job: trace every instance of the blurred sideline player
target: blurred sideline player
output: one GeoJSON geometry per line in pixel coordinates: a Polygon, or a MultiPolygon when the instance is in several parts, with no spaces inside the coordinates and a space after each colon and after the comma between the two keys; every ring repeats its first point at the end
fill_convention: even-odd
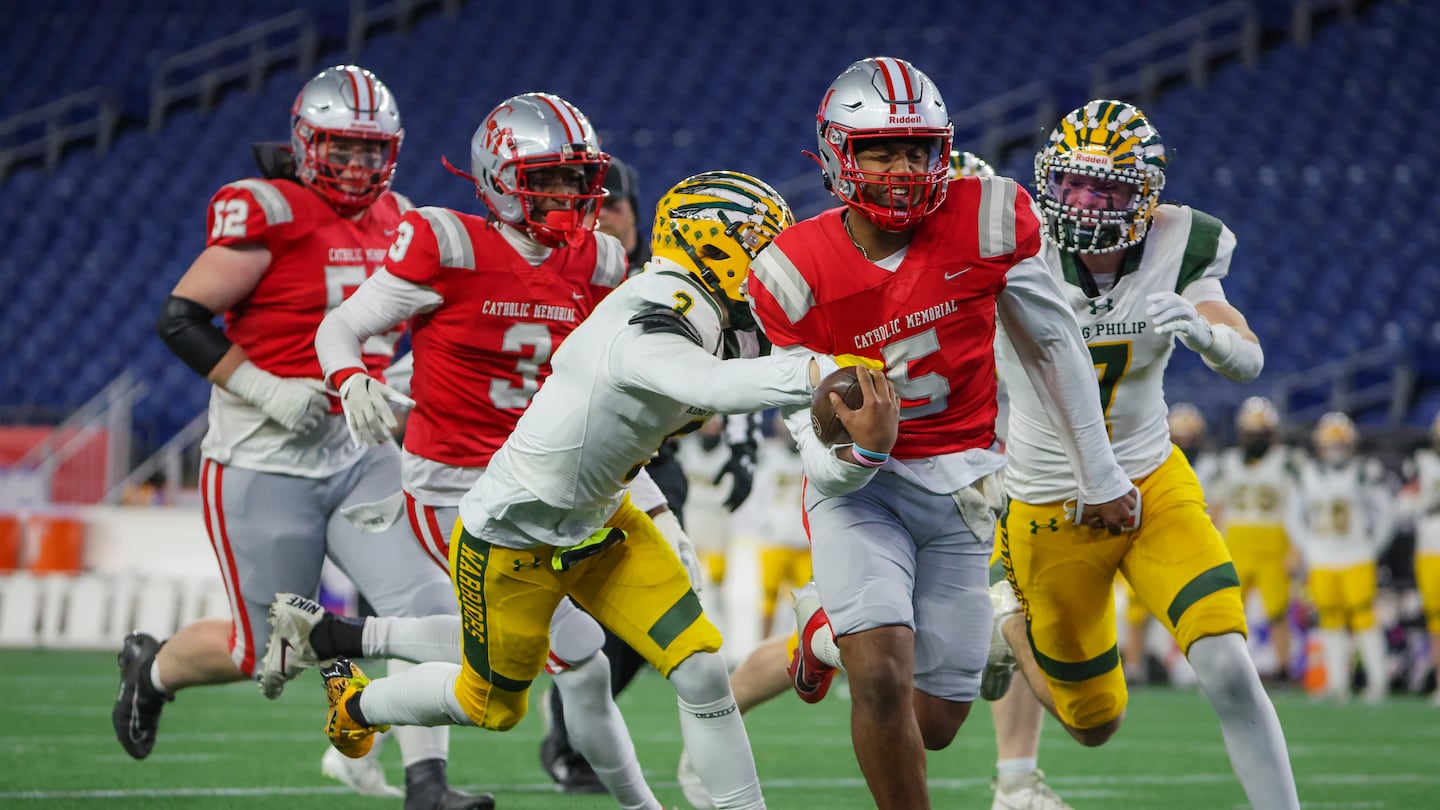
{"type": "MultiPolygon", "coordinates": [[[[404,511],[417,541],[448,574],[448,529],[455,525],[460,497],[473,485],[548,375],[550,355],[583,318],[625,278],[626,262],[619,240],[590,232],[607,163],[586,117],[564,99],[533,92],[507,99],[486,116],[471,142],[473,183],[490,213],[489,220],[442,208],[423,208],[405,214],[383,267],[321,324],[315,340],[322,368],[341,395],[356,444],[385,443],[394,424],[389,405],[396,393],[366,374],[359,355],[364,341],[407,321],[413,325],[413,394],[418,402],[408,418],[404,458],[404,511]]],[[[568,718],[577,741],[598,765],[598,777],[624,807],[659,806],[642,776],[624,723],[611,698],[608,661],[599,648],[603,637],[597,622],[564,599],[551,620],[548,669],[558,688],[584,709],[568,718]]],[[[332,626],[329,633],[313,633],[324,613],[310,600],[281,599],[271,608],[276,642],[316,643],[304,665],[341,655],[383,654],[415,659],[418,645],[433,644],[458,664],[458,618],[424,623],[422,630],[399,634],[400,646],[362,650],[363,625],[332,626]],[[331,635],[349,629],[350,643],[335,644],[331,635]]],[[[288,676],[276,663],[261,679],[275,696],[288,676]]],[[[402,510],[397,509],[379,519],[396,520],[402,510]]]]}
{"type": "Polygon", "coordinates": [[[1366,678],[1365,701],[1381,702],[1389,689],[1385,660],[1385,641],[1376,622],[1374,608],[1377,586],[1376,562],[1388,541],[1393,519],[1381,464],[1356,454],[1358,435],[1349,417],[1337,411],[1322,415],[1311,435],[1316,457],[1303,459],[1298,466],[1298,485],[1288,505],[1288,529],[1307,570],[1307,586],[1318,614],[1326,677],[1326,694],[1340,702],[1349,701],[1353,655],[1357,650],[1366,678]]]}
{"type": "Polygon", "coordinates": [[[1287,505],[1295,484],[1295,459],[1292,449],[1279,443],[1279,416],[1273,404],[1263,396],[1246,398],[1236,414],[1238,444],[1219,453],[1213,484],[1205,490],[1217,504],[1217,521],[1225,535],[1240,583],[1243,598],[1256,590],[1260,594],[1279,666],[1273,677],[1282,682],[1288,679],[1292,644],[1288,611],[1291,594],[1292,551],[1286,528],[1287,505]]]}
{"type": "MultiPolygon", "coordinates": [[[[1430,429],[1431,446],[1417,450],[1407,461],[1406,472],[1409,506],[1416,534],[1415,569],[1418,589],[1422,599],[1430,641],[1432,665],[1440,676],[1440,414],[1436,414],[1430,429]]],[[[1440,707],[1440,686],[1432,697],[1433,704],[1440,707]]]]}
{"type": "Polygon", "coordinates": [[[780,196],[756,179],[734,172],[710,172],[680,181],[658,208],[651,265],[598,304],[552,357],[552,374],[460,504],[460,519],[452,535],[449,558],[461,604],[463,664],[430,662],[393,677],[369,681],[343,657],[323,672],[330,705],[326,733],[342,754],[361,755],[377,729],[388,724],[464,724],[505,732],[527,713],[529,687],[546,662],[549,617],[567,594],[659,669],[677,691],[683,738],[719,807],[753,809],[765,806],[745,730],[730,690],[718,632],[706,617],[683,566],[648,516],[633,505],[624,490],[665,437],[695,429],[715,411],[740,412],[807,402],[824,366],[811,357],[755,358],[757,342],[726,331],[754,326],[739,289],[752,256],[794,219],[780,196]]]}
{"type": "MultiPolygon", "coordinates": [[[[456,600],[443,572],[431,565],[401,525],[368,535],[350,523],[342,513],[394,493],[402,465],[394,443],[368,447],[353,446],[341,411],[327,396],[312,337],[322,318],[377,269],[409,203],[389,190],[403,136],[398,107],[388,88],[371,73],[351,65],[324,70],[303,87],[292,107],[291,142],[297,178],[244,179],[224,186],[210,202],[208,245],[179,281],[163,309],[156,329],[173,353],[213,383],[201,478],[206,524],[229,596],[233,619],[195,622],[161,645],[145,634],[131,634],[120,655],[122,687],[113,718],[121,744],[135,758],[145,758],[154,744],[161,707],[180,688],[250,679],[268,650],[264,612],[278,591],[315,595],[323,561],[328,555],[382,616],[455,615],[456,600]],[[210,319],[225,313],[223,333],[210,319]]],[[[443,730],[414,729],[397,734],[406,766],[406,808],[490,807],[490,799],[449,792],[444,778],[449,735],[443,730]]],[[[378,378],[391,360],[399,329],[374,337],[361,361],[378,378]]]]}
{"type": "Polygon", "coordinates": [[[803,505],[803,466],[798,447],[783,419],[775,418],[775,434],[761,443],[756,468],[756,492],[753,507],[758,514],[760,546],[759,551],[762,626],[767,633],[774,625],[776,608],[782,592],[801,587],[813,578],[809,542],[805,529],[803,505]]]}
{"type": "Polygon", "coordinates": [[[788,229],[752,264],[749,293],[775,354],[848,354],[852,363],[885,370],[903,404],[896,422],[882,400],[851,411],[840,405],[852,443],[824,448],[812,433],[808,406],[785,411],[803,455],[807,478],[806,503],[818,597],[802,590],[799,601],[805,620],[795,669],[797,690],[810,702],[821,698],[843,656],[852,696],[851,741],[872,796],[881,810],[929,808],[925,751],[948,747],[978,696],[990,633],[987,565],[1003,497],[996,474],[1005,464],[995,439],[996,381],[993,342],[996,317],[1030,340],[1025,369],[1050,396],[1064,436],[1086,483],[1087,515],[1117,528],[1129,517],[1135,496],[1108,444],[1079,329],[1040,258],[1040,230],[1028,195],[1008,178],[947,178],[952,131],[944,102],[931,79],[900,58],[874,57],[852,63],[825,91],[816,120],[816,153],[827,186],[845,203],[788,229]]]}
{"type": "Polygon", "coordinates": [[[1246,382],[1260,374],[1262,350],[1241,313],[1226,301],[1220,280],[1228,273],[1235,238],[1219,220],[1182,205],[1157,203],[1165,181],[1166,147],[1142,111],[1124,102],[1096,99],[1065,115],[1036,158],[1036,194],[1046,222],[1049,263],[1077,319],[1095,364],[1098,391],[1117,457],[1142,494],[1134,525],[1117,533],[1076,518],[1076,482],[1051,424],[1049,409],[1018,370],[1013,332],[1002,345],[1002,373],[1012,385],[1006,489],[1011,498],[1000,533],[1001,558],[1014,589],[998,584],[997,641],[1008,645],[1040,699],[1076,740],[1089,747],[1103,744],[1120,728],[1128,696],[1116,645],[1114,580],[1117,570],[1178,641],[1218,717],[1234,770],[1254,807],[1299,808],[1281,724],[1250,659],[1238,580],[1222,538],[1205,512],[1203,491],[1186,457],[1170,440],[1162,382],[1175,337],[1224,377],[1246,382]]]}

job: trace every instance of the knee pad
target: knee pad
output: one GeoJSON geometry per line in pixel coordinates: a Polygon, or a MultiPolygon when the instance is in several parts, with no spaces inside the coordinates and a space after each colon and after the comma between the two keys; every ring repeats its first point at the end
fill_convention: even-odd
{"type": "Polygon", "coordinates": [[[1067,726],[1077,729],[1089,729],[1099,727],[1120,717],[1123,713],[1128,701],[1128,692],[1121,668],[1117,667],[1106,673],[1079,683],[1065,682],[1049,679],[1058,715],[1067,726]]]}
{"type": "Polygon", "coordinates": [[[596,620],[568,599],[563,599],[557,606],[549,627],[550,643],[550,654],[546,669],[554,674],[579,666],[599,654],[605,641],[604,631],[596,620]]]}
{"type": "Polygon", "coordinates": [[[467,667],[463,667],[455,682],[455,694],[458,702],[470,720],[477,726],[497,731],[506,731],[516,726],[528,712],[528,691],[514,692],[497,688],[467,667]]]}
{"type": "Polygon", "coordinates": [[[1175,626],[1174,637],[1182,652],[1188,654],[1191,645],[1201,638],[1236,633],[1243,637],[1248,636],[1248,626],[1245,618],[1244,607],[1237,588],[1227,588],[1208,595],[1187,608],[1181,616],[1175,626]]]}
{"type": "Polygon", "coordinates": [[[671,671],[669,678],[682,704],[693,706],[704,706],[728,699],[733,700],[729,680],[729,674],[722,657],[715,653],[698,652],[688,657],[671,671]]]}

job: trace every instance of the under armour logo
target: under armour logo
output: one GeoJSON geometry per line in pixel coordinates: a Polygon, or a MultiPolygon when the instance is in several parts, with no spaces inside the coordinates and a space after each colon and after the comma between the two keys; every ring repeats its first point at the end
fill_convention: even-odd
{"type": "Polygon", "coordinates": [[[531,560],[527,561],[517,558],[512,559],[513,571],[518,572],[525,568],[538,568],[541,564],[540,559],[532,555],[531,560]]]}
{"type": "Polygon", "coordinates": [[[1088,304],[1089,308],[1089,314],[1096,315],[1103,311],[1110,311],[1115,308],[1111,299],[1107,298],[1091,300],[1088,304]]]}
{"type": "Polygon", "coordinates": [[[1053,532],[1058,532],[1058,518],[1051,518],[1046,525],[1034,520],[1030,521],[1030,532],[1032,535],[1037,534],[1043,529],[1053,532]]]}

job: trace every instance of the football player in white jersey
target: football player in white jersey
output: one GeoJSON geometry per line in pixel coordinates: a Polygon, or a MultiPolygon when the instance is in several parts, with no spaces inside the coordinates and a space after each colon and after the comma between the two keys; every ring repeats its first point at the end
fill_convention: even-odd
{"type": "MultiPolygon", "coordinates": [[[[1415,573],[1425,612],[1427,629],[1430,636],[1432,660],[1437,671],[1440,672],[1440,414],[1437,414],[1430,428],[1431,446],[1417,450],[1407,462],[1405,473],[1409,495],[1409,507],[1416,534],[1415,573]]],[[[1436,689],[1433,699],[1434,704],[1440,707],[1440,688],[1436,689]]]]}
{"type": "MultiPolygon", "coordinates": [[[[546,664],[549,617],[567,594],[668,677],[679,697],[682,736],[718,808],[764,808],[749,744],[730,689],[718,632],[703,612],[683,566],[648,516],[632,504],[624,489],[667,436],[696,429],[715,412],[743,412],[808,403],[814,387],[833,360],[803,356],[757,358],[753,323],[740,288],[749,261],[794,219],[780,195],[753,177],[733,172],[710,172],[683,180],[658,205],[651,265],[598,304],[553,356],[551,374],[475,484],[463,495],[450,548],[450,564],[462,608],[462,664],[430,662],[396,676],[369,682],[343,657],[323,672],[330,704],[326,733],[342,754],[365,745],[386,724],[471,725],[501,731],[513,728],[527,712],[529,686],[546,664]]],[[[845,418],[873,418],[874,411],[897,410],[893,391],[879,374],[864,373],[868,404],[845,418]]]]}
{"type": "Polygon", "coordinates": [[[1171,443],[1161,380],[1176,338],[1224,377],[1247,382],[1260,373],[1264,355],[1242,314],[1226,301],[1221,280],[1227,273],[1236,238],[1219,220],[1185,206],[1158,203],[1165,176],[1166,148],[1150,122],[1133,104],[1096,99],[1066,115],[1036,158],[1036,198],[1045,219],[1049,264],[1075,314],[1096,365],[1100,397],[1117,458],[1142,495],[1129,530],[1111,534],[1078,521],[1077,483],[1042,400],[1018,365],[1012,336],[1005,336],[1001,371],[1011,386],[1008,462],[1005,484],[1011,502],[1001,522],[1001,558],[1013,589],[998,583],[997,638],[989,668],[1003,668],[1012,652],[1039,698],[1075,739],[1088,746],[1104,744],[1120,727],[1128,695],[1116,646],[1114,576],[1122,572],[1143,604],[1166,626],[1185,653],[1219,718],[1233,768],[1254,807],[1299,808],[1282,728],[1248,653],[1238,581],[1223,540],[1205,512],[1203,491],[1183,453],[1171,443]]]}
{"type": "Polygon", "coordinates": [[[1224,449],[1217,458],[1213,482],[1205,487],[1216,505],[1216,519],[1226,538],[1244,594],[1259,591],[1279,666],[1273,677],[1281,681],[1287,680],[1291,649],[1291,633],[1287,614],[1291,592],[1291,550],[1286,527],[1287,503],[1295,484],[1295,459],[1292,449],[1278,442],[1279,416],[1273,404],[1264,397],[1251,397],[1243,402],[1236,415],[1238,446],[1224,449]]]}
{"type": "Polygon", "coordinates": [[[1298,484],[1287,510],[1288,533],[1305,563],[1308,587],[1318,613],[1326,675],[1326,694],[1342,703],[1350,698],[1350,676],[1354,652],[1358,651],[1367,682],[1364,695],[1366,702],[1382,701],[1388,690],[1388,676],[1385,670],[1385,643],[1373,612],[1377,586],[1376,561],[1387,545],[1394,518],[1387,492],[1384,471],[1378,461],[1356,455],[1358,435],[1351,419],[1341,412],[1330,412],[1320,418],[1311,436],[1316,456],[1298,464],[1298,484]]]}

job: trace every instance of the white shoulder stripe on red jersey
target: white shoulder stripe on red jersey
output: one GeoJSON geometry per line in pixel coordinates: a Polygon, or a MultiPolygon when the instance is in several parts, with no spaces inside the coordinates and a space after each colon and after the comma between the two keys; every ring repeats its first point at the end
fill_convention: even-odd
{"type": "Polygon", "coordinates": [[[473,243],[464,225],[453,211],[438,207],[427,206],[417,209],[418,213],[428,221],[436,237],[442,266],[471,270],[476,269],[473,243]]]}
{"type": "Polygon", "coordinates": [[[615,288],[626,278],[628,269],[628,260],[621,242],[613,236],[597,232],[595,235],[597,240],[597,259],[595,271],[590,282],[592,286],[615,288]]]}
{"type": "Polygon", "coordinates": [[[402,214],[415,209],[413,202],[406,196],[397,192],[390,191],[394,197],[397,205],[398,212],[402,214]]]}
{"type": "Polygon", "coordinates": [[[266,181],[258,179],[246,179],[230,183],[229,186],[247,191],[255,198],[265,215],[267,225],[274,226],[293,222],[294,216],[291,207],[282,192],[266,181]]]}
{"type": "Polygon", "coordinates": [[[751,271],[778,303],[792,324],[799,322],[815,304],[813,290],[798,268],[778,246],[773,244],[760,252],[751,265],[751,271]]]}
{"type": "Polygon", "coordinates": [[[1016,217],[1014,209],[1018,188],[1013,180],[1003,177],[980,178],[981,194],[978,215],[979,257],[992,258],[1013,253],[1016,249],[1016,217]]]}

